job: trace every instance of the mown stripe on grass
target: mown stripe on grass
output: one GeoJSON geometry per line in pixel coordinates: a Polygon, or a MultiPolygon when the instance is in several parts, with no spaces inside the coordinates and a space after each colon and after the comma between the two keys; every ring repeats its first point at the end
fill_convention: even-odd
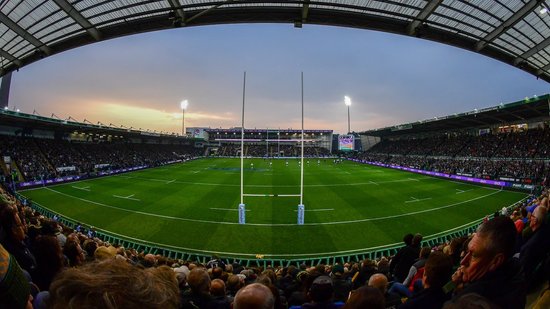
{"type": "MultiPolygon", "coordinates": [[[[378,249],[389,248],[401,244],[400,242],[395,243],[371,247],[337,251],[326,252],[306,253],[301,253],[297,254],[293,253],[288,253],[266,254],[263,256],[266,258],[289,257],[296,258],[317,257],[334,256],[347,254],[360,253],[378,249]]],[[[153,242],[116,233],[109,231],[110,234],[132,240],[150,244],[167,248],[175,249],[187,252],[192,252],[216,254],[231,256],[236,256],[247,257],[245,256],[255,257],[257,254],[234,252],[226,252],[215,250],[216,251],[170,245],[158,242],[153,242]]],[[[444,235],[453,231],[461,229],[481,221],[481,219],[477,219],[466,224],[433,234],[424,236],[426,239],[440,235],[444,235]]],[[[41,204],[34,202],[45,209],[49,209],[41,204]]],[[[72,218],[66,217],[74,221],[79,221],[72,218]]]]}
{"type": "MultiPolygon", "coordinates": [[[[390,219],[409,216],[436,211],[460,205],[488,197],[502,192],[502,190],[491,192],[491,193],[467,200],[451,204],[424,210],[395,215],[371,218],[343,221],[326,222],[316,223],[305,223],[304,225],[310,226],[329,225],[349,224],[390,219]]],[[[193,219],[169,216],[138,211],[125,209],[86,199],[74,196],[46,187],[45,189],[55,193],[99,206],[142,215],[163,218],[167,219],[201,223],[212,224],[238,225],[238,222],[227,222],[193,219]]],[[[254,226],[294,226],[297,224],[281,223],[266,224],[258,223],[247,223],[247,225],[254,226]]]]}

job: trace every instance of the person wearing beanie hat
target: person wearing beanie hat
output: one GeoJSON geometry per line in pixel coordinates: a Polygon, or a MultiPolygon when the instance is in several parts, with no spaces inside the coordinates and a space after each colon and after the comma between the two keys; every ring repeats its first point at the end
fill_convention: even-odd
{"type": "Polygon", "coordinates": [[[94,253],[94,258],[99,261],[100,261],[113,258],[116,256],[116,248],[115,248],[111,246],[105,247],[107,246],[101,246],[96,249],[94,253]]]}
{"type": "Polygon", "coordinates": [[[0,308],[32,308],[32,300],[30,283],[28,281],[23,271],[20,267],[15,258],[8,253],[0,243],[0,308]]]}
{"type": "Polygon", "coordinates": [[[333,281],[334,293],[334,301],[337,302],[339,301],[344,302],[348,299],[349,293],[352,289],[352,283],[344,275],[345,271],[344,266],[340,264],[335,264],[332,269],[331,277],[333,281]]]}

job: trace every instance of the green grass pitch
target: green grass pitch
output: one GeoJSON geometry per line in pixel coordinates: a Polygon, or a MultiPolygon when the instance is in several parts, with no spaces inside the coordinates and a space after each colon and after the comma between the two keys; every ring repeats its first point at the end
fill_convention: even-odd
{"type": "Polygon", "coordinates": [[[426,236],[442,232],[474,221],[522,199],[527,194],[470,184],[455,182],[412,173],[349,162],[334,164],[331,159],[311,159],[304,166],[304,185],[305,225],[297,226],[297,207],[300,197],[284,197],[279,195],[300,194],[300,167],[297,159],[244,159],[244,194],[272,194],[277,196],[245,197],[247,225],[239,225],[237,208],[240,201],[240,159],[209,158],[113,176],[24,191],[20,193],[45,207],[80,222],[121,235],[154,243],[190,253],[218,254],[225,256],[252,258],[259,254],[267,258],[297,259],[361,253],[370,248],[401,242],[403,234],[419,232],[426,236]]]}

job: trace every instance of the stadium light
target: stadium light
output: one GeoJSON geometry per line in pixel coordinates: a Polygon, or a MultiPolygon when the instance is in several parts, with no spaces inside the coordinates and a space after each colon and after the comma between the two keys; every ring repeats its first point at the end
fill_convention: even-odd
{"type": "Polygon", "coordinates": [[[344,102],[347,107],[348,111],[348,135],[351,132],[350,127],[350,112],[351,100],[349,96],[345,96],[344,98],[344,102]]]}
{"type": "Polygon", "coordinates": [[[182,136],[185,136],[185,111],[188,107],[188,100],[184,100],[180,102],[180,107],[182,111],[182,136]]]}

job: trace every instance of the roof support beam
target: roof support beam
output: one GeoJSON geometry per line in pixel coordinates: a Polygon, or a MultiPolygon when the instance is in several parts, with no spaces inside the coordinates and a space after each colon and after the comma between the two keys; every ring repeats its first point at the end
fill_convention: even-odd
{"type": "Polygon", "coordinates": [[[550,71],[550,64],[547,65],[538,70],[537,71],[537,75],[540,75],[545,74],[550,75],[550,74],[548,74],[549,69],[550,71]]]}
{"type": "Polygon", "coordinates": [[[13,63],[17,66],[21,66],[21,61],[17,58],[2,49],[0,49],[0,57],[7,59],[13,63]]]}
{"type": "Polygon", "coordinates": [[[308,17],[309,13],[309,8],[310,2],[309,0],[305,0],[304,3],[302,10],[302,22],[306,21],[308,17]]]}
{"type": "Polygon", "coordinates": [[[185,13],[182,8],[181,3],[180,5],[179,0],[167,0],[170,5],[174,10],[176,14],[182,21],[183,24],[185,21],[185,13]]]}
{"type": "Polygon", "coordinates": [[[490,33],[478,42],[477,42],[475,47],[476,51],[480,51],[484,48],[496,38],[519,22],[520,20],[536,8],[543,0],[531,0],[524,5],[521,9],[517,11],[508,19],[502,23],[490,33]]]}
{"type": "Polygon", "coordinates": [[[304,22],[306,22],[307,19],[309,15],[309,12],[310,0],[304,0],[304,1],[301,13],[301,19],[294,22],[294,27],[299,28],[301,28],[304,22]]]}
{"type": "Polygon", "coordinates": [[[47,55],[51,54],[50,48],[37,39],[35,37],[13,21],[6,15],[2,12],[0,12],[0,22],[7,26],[7,27],[25,40],[29,42],[33,45],[38,48],[47,55]]]}
{"type": "Polygon", "coordinates": [[[414,19],[407,27],[407,33],[410,35],[415,35],[417,31],[416,29],[430,16],[443,1],[444,0],[431,0],[424,8],[414,19]]]}
{"type": "Polygon", "coordinates": [[[53,0],[60,8],[74,20],[83,28],[97,41],[101,41],[101,34],[75,7],[67,2],[67,0],[53,0]]]}
{"type": "Polygon", "coordinates": [[[214,10],[224,5],[233,1],[234,0],[227,0],[222,3],[217,5],[215,5],[197,14],[182,22],[185,24],[192,21],[193,20],[206,14],[213,10],[214,10]]]}
{"type": "Polygon", "coordinates": [[[550,43],[550,37],[548,37],[529,50],[524,53],[520,56],[514,59],[514,64],[517,65],[521,62],[528,59],[530,57],[547,47],[550,43]]]}

